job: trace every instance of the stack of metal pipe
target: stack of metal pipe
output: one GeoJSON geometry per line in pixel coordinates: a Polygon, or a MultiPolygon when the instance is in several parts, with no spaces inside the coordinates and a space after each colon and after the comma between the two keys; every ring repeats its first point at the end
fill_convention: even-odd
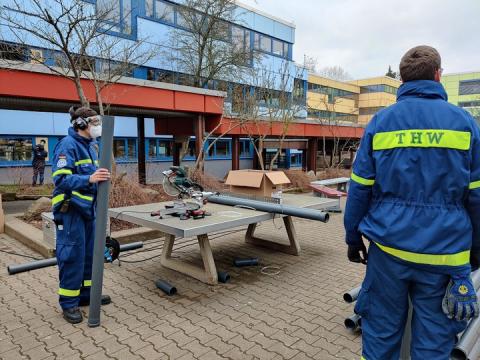
{"type": "MultiPolygon", "coordinates": [[[[480,317],[470,321],[464,332],[457,334],[457,342],[451,354],[451,360],[476,360],[480,359],[480,317]]],[[[346,328],[353,331],[361,329],[361,316],[354,314],[345,319],[344,324],[346,328]]],[[[352,303],[356,301],[362,286],[358,286],[343,295],[344,300],[348,303],[352,303]]],[[[480,300],[480,269],[472,273],[472,281],[474,286],[477,291],[477,296],[480,300]]]]}

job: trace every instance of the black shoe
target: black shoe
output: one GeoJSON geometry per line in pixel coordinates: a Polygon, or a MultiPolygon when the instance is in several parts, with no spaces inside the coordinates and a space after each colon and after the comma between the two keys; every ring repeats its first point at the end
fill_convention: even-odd
{"type": "Polygon", "coordinates": [[[72,308],[64,309],[63,312],[63,316],[67,321],[68,322],[72,324],[76,324],[81,322],[83,321],[83,317],[78,307],[74,307],[72,308]]]}
{"type": "MultiPolygon", "coordinates": [[[[111,303],[111,297],[108,295],[102,295],[101,298],[101,305],[107,305],[111,303]]],[[[90,300],[80,300],[79,305],[80,306],[87,306],[90,304],[90,300]]]]}

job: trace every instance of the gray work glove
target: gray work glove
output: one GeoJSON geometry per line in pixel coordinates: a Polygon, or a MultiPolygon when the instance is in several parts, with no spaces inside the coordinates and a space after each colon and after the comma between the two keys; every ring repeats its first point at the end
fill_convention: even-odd
{"type": "Polygon", "coordinates": [[[453,276],[448,284],[445,295],[442,302],[442,309],[448,318],[458,321],[469,320],[473,317],[479,317],[479,306],[476,294],[470,275],[464,276],[453,276]]]}

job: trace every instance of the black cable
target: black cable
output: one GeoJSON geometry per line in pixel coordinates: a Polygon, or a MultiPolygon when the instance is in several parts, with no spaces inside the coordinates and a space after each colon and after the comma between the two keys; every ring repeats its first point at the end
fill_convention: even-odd
{"type": "Polygon", "coordinates": [[[1,252],[12,255],[18,256],[35,260],[42,260],[41,258],[37,258],[32,256],[21,254],[0,249],[0,253],[1,252]]]}

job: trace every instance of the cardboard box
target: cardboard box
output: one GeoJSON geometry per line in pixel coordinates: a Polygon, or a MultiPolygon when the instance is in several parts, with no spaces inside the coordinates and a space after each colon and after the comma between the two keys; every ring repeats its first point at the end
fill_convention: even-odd
{"type": "Polygon", "coordinates": [[[230,192],[237,193],[260,196],[264,196],[271,197],[273,192],[281,191],[284,184],[288,184],[291,182],[286,175],[281,171],[244,170],[231,170],[224,184],[230,185],[230,192]]]}

